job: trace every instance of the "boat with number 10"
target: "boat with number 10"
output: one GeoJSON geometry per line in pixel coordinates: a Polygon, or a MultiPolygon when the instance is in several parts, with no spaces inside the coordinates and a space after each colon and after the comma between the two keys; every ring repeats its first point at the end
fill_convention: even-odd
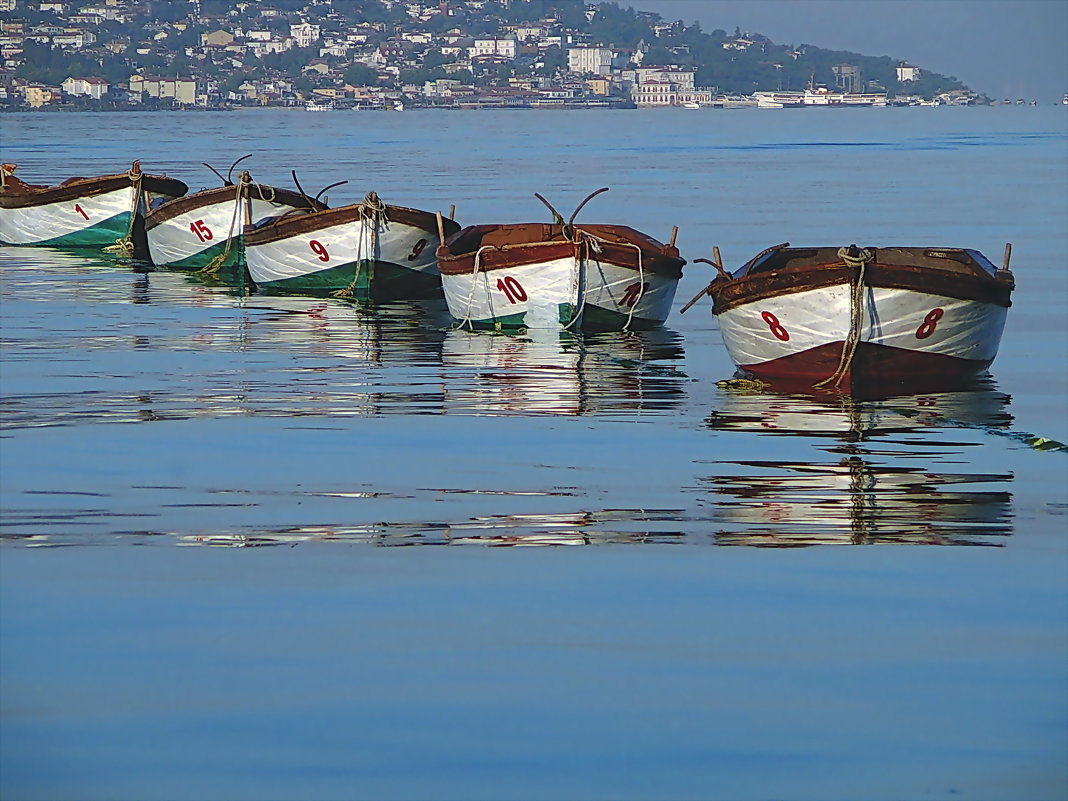
{"type": "Polygon", "coordinates": [[[566,222],[541,195],[534,195],[552,211],[555,222],[482,225],[467,227],[438,247],[438,262],[450,314],[465,327],[491,329],[546,328],[617,330],[659,325],[667,318],[685,262],[672,241],[667,245],[627,226],[610,224],[574,224],[575,216],[590,199],[608,189],[602,189],[589,195],[566,222]]]}

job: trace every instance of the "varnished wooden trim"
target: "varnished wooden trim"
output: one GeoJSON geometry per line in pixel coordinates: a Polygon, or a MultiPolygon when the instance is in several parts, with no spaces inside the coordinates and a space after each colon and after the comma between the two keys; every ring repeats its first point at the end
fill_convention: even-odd
{"type": "MultiPolygon", "coordinates": [[[[195,209],[226,202],[236,202],[238,185],[213,188],[176,198],[161,205],[145,216],[146,229],[151,229],[166,221],[195,209]]],[[[309,209],[307,200],[299,193],[286,189],[280,189],[265,185],[253,183],[249,185],[252,199],[276,202],[297,208],[309,209]]],[[[317,209],[327,209],[325,205],[317,203],[317,209]]]]}
{"type": "MultiPolygon", "coordinates": [[[[56,186],[44,187],[22,183],[11,183],[0,190],[0,208],[28,208],[101,195],[131,186],[133,182],[127,173],[89,178],[74,178],[56,186]]],[[[164,176],[142,174],[141,181],[142,191],[163,195],[182,196],[189,190],[183,182],[164,176]]]]}
{"type": "MultiPolygon", "coordinates": [[[[258,226],[245,226],[244,237],[247,245],[260,245],[275,242],[299,235],[338,225],[359,221],[366,211],[362,202],[341,207],[303,214],[279,217],[258,226]]],[[[385,214],[389,221],[409,225],[432,234],[437,239],[437,228],[436,215],[422,210],[386,205],[385,214]]],[[[447,237],[459,230],[459,225],[450,219],[444,217],[443,221],[447,237]]]]}
{"type": "MultiPolygon", "coordinates": [[[[875,264],[866,265],[864,276],[865,284],[872,287],[909,290],[956,299],[977,301],[1005,307],[1011,306],[1010,296],[1014,286],[1011,276],[991,276],[935,270],[931,268],[902,265],[875,264]]],[[[759,272],[732,280],[718,279],[709,286],[709,293],[714,300],[713,313],[718,314],[751,302],[833,286],[851,284],[857,269],[838,263],[791,268],[768,272],[759,272]]]]}

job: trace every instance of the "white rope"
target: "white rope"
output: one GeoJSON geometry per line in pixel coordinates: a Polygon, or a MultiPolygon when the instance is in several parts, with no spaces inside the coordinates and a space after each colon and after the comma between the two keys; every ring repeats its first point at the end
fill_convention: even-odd
{"type": "Polygon", "coordinates": [[[473,323],[471,322],[472,308],[477,276],[481,268],[481,256],[484,251],[490,249],[495,249],[494,245],[484,245],[477,250],[474,259],[472,275],[467,306],[466,316],[460,327],[466,324],[470,330],[473,330],[473,323]]]}
{"type": "MultiPolygon", "coordinates": [[[[592,251],[598,254],[604,252],[599,243],[622,245],[634,248],[637,253],[639,280],[639,290],[634,302],[629,308],[626,322],[622,329],[624,331],[629,331],[633,318],[634,312],[645,293],[643,254],[641,247],[633,243],[627,242],[614,242],[597,236],[587,231],[579,229],[578,233],[589,241],[592,251]]],[[[585,298],[582,298],[582,305],[585,306],[585,298]]]]}

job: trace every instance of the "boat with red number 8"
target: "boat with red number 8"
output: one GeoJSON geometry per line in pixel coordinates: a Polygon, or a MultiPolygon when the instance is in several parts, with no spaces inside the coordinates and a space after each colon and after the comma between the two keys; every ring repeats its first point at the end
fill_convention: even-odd
{"type": "Polygon", "coordinates": [[[188,188],[183,182],[163,175],[142,173],[139,162],[135,161],[128,172],[88,178],[75,177],[53,186],[29,184],[14,176],[16,164],[3,164],[0,168],[0,244],[24,246],[44,246],[64,248],[107,248],[126,255],[132,254],[140,258],[147,257],[143,229],[144,215],[157,205],[185,194],[188,188]]]}
{"type": "MultiPolygon", "coordinates": [[[[272,218],[244,227],[244,250],[248,273],[257,288],[272,291],[331,292],[337,296],[384,299],[418,297],[441,292],[433,240],[438,237],[438,224],[434,213],[386,204],[372,191],[359,203],[297,215],[272,218]]],[[[451,235],[461,227],[451,219],[442,217],[441,228],[451,235]]]]}
{"type": "Polygon", "coordinates": [[[477,225],[464,229],[438,247],[438,260],[444,291],[451,315],[465,327],[491,329],[544,328],[623,330],[661,325],[668,315],[685,262],[674,245],[674,232],[668,245],[622,224],[574,224],[579,210],[603,188],[587,197],[566,223],[546,200],[536,195],[553,212],[555,222],[477,225]]]}
{"type": "Polygon", "coordinates": [[[233,170],[246,156],[234,163],[225,177],[206,164],[223,182],[223,186],[199,191],[167,202],[149,212],[145,218],[145,229],[150,257],[155,265],[181,270],[197,270],[233,281],[237,269],[243,270],[242,249],[242,232],[245,225],[262,221],[267,218],[308,212],[327,208],[324,204],[299,192],[254,182],[247,171],[242,172],[235,184],[232,178],[233,170]]]}
{"type": "Polygon", "coordinates": [[[791,247],[786,243],[766,249],[733,273],[724,270],[716,248],[716,260],[699,259],[715,266],[720,273],[684,310],[706,293],[711,296],[723,339],[732,360],[745,373],[781,387],[848,393],[893,392],[933,384],[943,386],[968,379],[990,366],[997,353],[1015,281],[1009,269],[1010,245],[1006,246],[1004,265],[998,269],[982,253],[971,249],[928,247],[791,247]]]}

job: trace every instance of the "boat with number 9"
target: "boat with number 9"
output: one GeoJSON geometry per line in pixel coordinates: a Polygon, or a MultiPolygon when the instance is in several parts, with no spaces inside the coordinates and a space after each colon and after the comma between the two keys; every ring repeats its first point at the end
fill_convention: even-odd
{"type": "MultiPolygon", "coordinates": [[[[360,203],[303,214],[271,218],[244,228],[245,257],[249,276],[258,288],[270,291],[331,292],[337,295],[364,298],[407,298],[440,293],[440,284],[433,242],[438,236],[435,215],[425,211],[386,204],[373,191],[360,203]]],[[[450,234],[459,230],[459,225],[449,218],[443,218],[442,229],[450,234]]]]}
{"type": "Polygon", "coordinates": [[[641,328],[662,324],[668,315],[685,262],[673,244],[664,244],[627,226],[610,224],[574,224],[580,208],[607,187],[589,195],[566,222],[541,195],[534,195],[552,211],[555,222],[479,225],[466,228],[438,247],[438,262],[445,294],[451,315],[465,327],[489,329],[551,328],[603,330],[641,328]]]}
{"type": "Polygon", "coordinates": [[[999,269],[977,250],[939,247],[791,247],[786,243],[766,249],[733,273],[725,271],[716,248],[716,260],[697,259],[714,265],[720,274],[684,310],[708,293],[727,349],[734,363],[744,372],[777,386],[852,394],[859,392],[894,392],[927,384],[945,385],[969,379],[989,366],[997,354],[1015,281],[1009,269],[1011,246],[1007,244],[1003,266],[999,269]]]}
{"type": "Polygon", "coordinates": [[[185,194],[188,188],[183,182],[166,176],[143,173],[137,160],[128,172],[87,178],[75,177],[53,186],[27,184],[15,176],[16,164],[3,164],[0,168],[0,245],[111,249],[120,254],[148,258],[144,237],[144,215],[162,203],[185,194]]]}

